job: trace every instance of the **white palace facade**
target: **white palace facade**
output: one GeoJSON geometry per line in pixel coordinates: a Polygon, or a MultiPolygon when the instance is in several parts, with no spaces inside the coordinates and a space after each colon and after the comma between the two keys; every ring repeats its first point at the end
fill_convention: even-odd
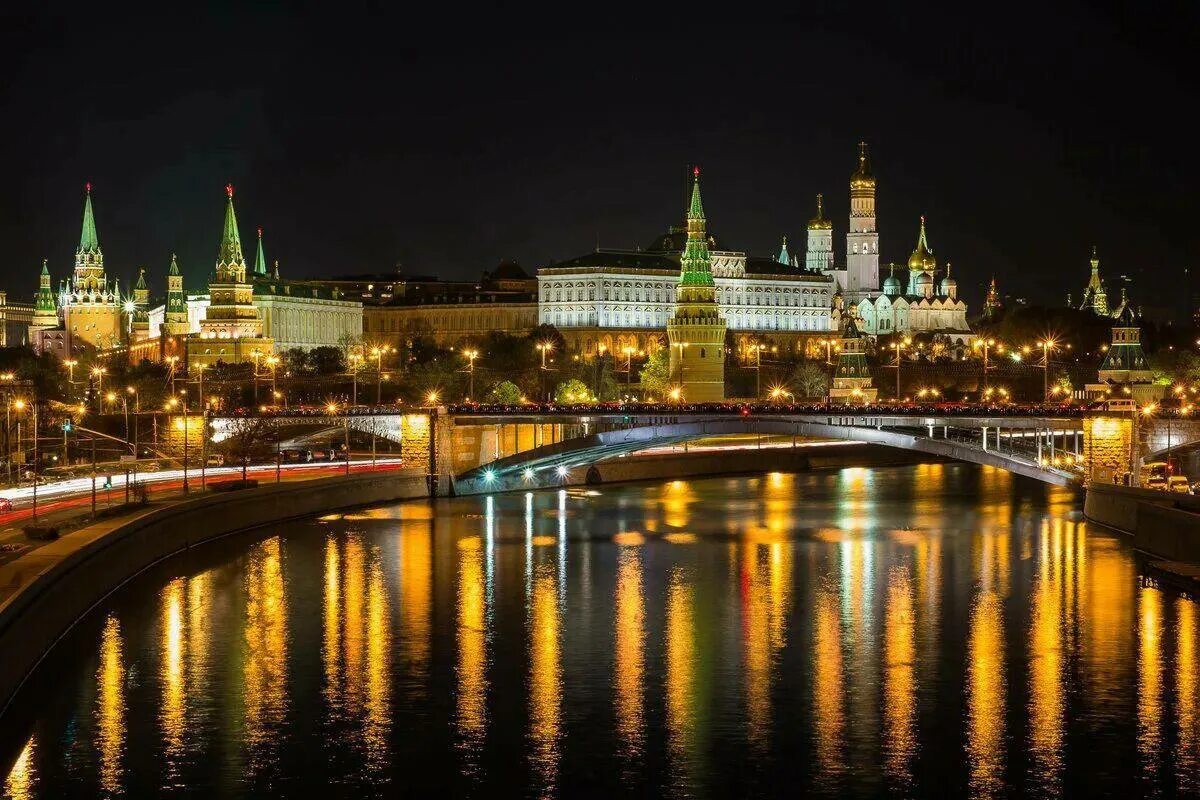
{"type": "MultiPolygon", "coordinates": [[[[627,346],[650,353],[665,345],[667,321],[673,314],[680,273],[680,258],[686,239],[686,229],[675,225],[644,250],[628,251],[603,249],[538,270],[538,322],[557,326],[571,347],[588,354],[602,347],[619,356],[627,346]]],[[[719,310],[736,342],[747,343],[752,339],[767,338],[790,347],[801,346],[836,329],[833,313],[834,282],[829,276],[771,258],[753,256],[720,248],[715,237],[707,236],[719,310]]]]}

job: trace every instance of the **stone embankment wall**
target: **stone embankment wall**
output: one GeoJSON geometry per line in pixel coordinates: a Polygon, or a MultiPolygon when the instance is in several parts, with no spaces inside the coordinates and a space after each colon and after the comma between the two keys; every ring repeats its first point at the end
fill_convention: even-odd
{"type": "Polygon", "coordinates": [[[27,575],[17,576],[22,586],[0,606],[0,711],[7,707],[17,689],[53,645],[73,624],[115,589],[154,563],[202,542],[267,524],[319,514],[338,509],[428,496],[424,474],[372,473],[279,484],[174,503],[127,520],[111,521],[76,530],[20,559],[29,559],[27,575]]]}
{"type": "Polygon", "coordinates": [[[1085,501],[1084,515],[1088,520],[1133,535],[1135,548],[1164,559],[1200,563],[1200,497],[1129,487],[1093,483],[1088,489],[1085,501]]]}

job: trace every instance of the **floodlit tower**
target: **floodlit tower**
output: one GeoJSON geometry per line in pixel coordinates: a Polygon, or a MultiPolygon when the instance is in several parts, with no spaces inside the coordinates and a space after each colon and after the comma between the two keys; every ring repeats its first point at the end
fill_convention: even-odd
{"type": "Polygon", "coordinates": [[[874,291],[879,287],[879,245],[876,224],[876,182],[873,173],[866,143],[860,141],[859,148],[858,165],[850,181],[851,206],[847,239],[846,293],[853,300],[858,293],[874,291]]]}
{"type": "Polygon", "coordinates": [[[816,215],[808,222],[807,231],[807,243],[805,265],[807,270],[812,272],[825,273],[833,269],[832,224],[823,214],[823,195],[819,193],[816,197],[816,215]]]}
{"type": "Polygon", "coordinates": [[[687,239],[681,257],[681,271],[676,293],[674,313],[666,325],[670,349],[670,366],[672,381],[680,388],[684,399],[694,402],[720,401],[724,399],[724,348],[726,323],[719,313],[706,234],[706,222],[702,206],[698,179],[699,171],[696,167],[690,205],[687,215],[687,239]]]}

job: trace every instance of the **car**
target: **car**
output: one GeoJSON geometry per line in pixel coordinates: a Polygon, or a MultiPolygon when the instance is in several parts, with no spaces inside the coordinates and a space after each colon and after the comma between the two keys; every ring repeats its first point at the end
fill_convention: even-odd
{"type": "Polygon", "coordinates": [[[1167,490],[1173,493],[1191,494],[1191,489],[1190,482],[1186,476],[1182,475],[1176,475],[1168,478],[1167,483],[1167,490]]]}
{"type": "Polygon", "coordinates": [[[13,504],[10,498],[0,498],[0,513],[12,512],[13,508],[13,504]]]}
{"type": "Polygon", "coordinates": [[[211,454],[207,456],[206,462],[206,466],[211,467],[221,467],[225,465],[225,457],[220,454],[211,454]]]}
{"type": "Polygon", "coordinates": [[[1144,481],[1143,488],[1162,491],[1166,491],[1168,487],[1167,479],[1161,476],[1151,476],[1144,481]]]}

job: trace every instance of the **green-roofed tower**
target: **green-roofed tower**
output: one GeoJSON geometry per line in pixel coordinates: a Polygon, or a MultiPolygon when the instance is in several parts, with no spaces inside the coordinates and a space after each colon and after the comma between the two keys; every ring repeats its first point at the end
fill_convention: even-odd
{"type": "Polygon", "coordinates": [[[39,279],[39,287],[36,295],[34,312],[30,327],[31,332],[44,329],[51,329],[59,326],[59,322],[57,304],[48,267],[47,261],[44,259],[39,279]]]}
{"type": "Polygon", "coordinates": [[[256,277],[268,277],[268,271],[263,248],[263,230],[261,226],[257,230],[257,247],[256,258],[254,268],[254,274],[256,277]]]}
{"type": "Polygon", "coordinates": [[[88,253],[100,255],[101,251],[94,216],[90,183],[86,183],[85,187],[86,193],[83,217],[81,237],[77,253],[88,253]]]}
{"type": "Polygon", "coordinates": [[[866,357],[866,340],[860,330],[856,319],[852,312],[846,323],[840,343],[840,354],[829,393],[831,398],[845,402],[872,402],[876,399],[878,390],[873,387],[873,380],[866,357]]]}
{"type": "Polygon", "coordinates": [[[167,281],[167,294],[164,315],[163,331],[164,335],[182,335],[187,333],[189,327],[187,301],[184,289],[183,279],[177,261],[176,256],[173,252],[168,270],[167,281]]]}
{"type": "Polygon", "coordinates": [[[681,271],[676,291],[674,313],[667,324],[672,382],[681,389],[682,399],[692,402],[710,402],[724,400],[724,347],[726,324],[717,304],[705,219],[701,198],[697,167],[693,174],[693,188],[687,215],[687,239],[680,259],[681,271]]]}
{"type": "Polygon", "coordinates": [[[226,185],[227,198],[224,223],[213,280],[209,284],[209,304],[198,335],[188,337],[187,344],[189,370],[193,364],[244,363],[269,356],[273,351],[273,340],[263,336],[263,321],[254,302],[254,286],[247,281],[246,266],[238,233],[232,185],[226,185]]]}
{"type": "Polygon", "coordinates": [[[786,235],[782,237],[782,243],[780,252],[777,258],[778,263],[788,266],[791,266],[790,257],[787,248],[787,238],[786,235]]]}
{"type": "Polygon", "coordinates": [[[222,236],[219,246],[215,272],[218,282],[245,282],[246,266],[239,235],[233,200],[233,185],[225,185],[227,199],[222,236]]]}
{"type": "Polygon", "coordinates": [[[67,333],[67,348],[72,355],[90,350],[102,350],[120,346],[125,338],[118,286],[116,280],[110,287],[105,273],[104,258],[100,245],[96,226],[91,183],[85,186],[85,195],[80,242],[75,254],[74,270],[71,279],[65,282],[60,293],[59,306],[62,311],[63,325],[67,333]]]}

